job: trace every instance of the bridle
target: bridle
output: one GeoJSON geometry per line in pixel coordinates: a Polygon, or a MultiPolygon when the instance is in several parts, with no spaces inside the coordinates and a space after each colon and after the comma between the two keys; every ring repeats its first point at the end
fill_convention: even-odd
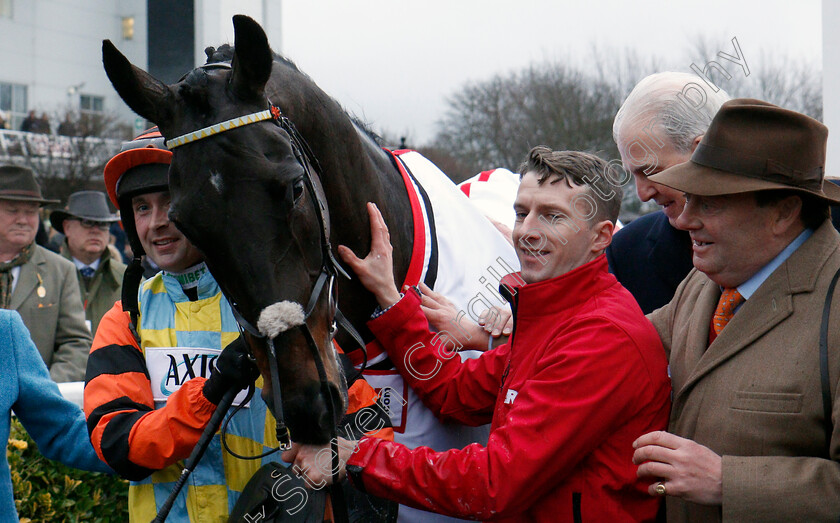
{"type": "MultiPolygon", "coordinates": [[[[330,339],[334,337],[338,323],[364,349],[364,344],[359,334],[338,309],[336,275],[351,278],[334,257],[330,242],[330,224],[325,215],[327,208],[316,186],[313,167],[320,173],[319,163],[306,142],[289,119],[268,99],[269,109],[245,115],[194,131],[166,141],[166,145],[170,150],[229,130],[264,121],[272,121],[288,134],[294,156],[304,171],[303,182],[312,201],[319,224],[321,255],[321,267],[305,308],[303,323],[291,328],[298,328],[305,339],[314,361],[321,385],[321,392],[325,397],[330,420],[336,419],[334,393],[329,385],[323,361],[313,335],[307,321],[326,288],[328,293],[328,304],[330,327],[330,339]]],[[[284,416],[277,358],[278,354],[277,337],[269,338],[243,317],[236,302],[228,298],[234,317],[241,328],[254,338],[264,340],[270,351],[269,366],[272,383],[272,397],[275,408],[276,434],[280,450],[291,449],[291,436],[284,416]]],[[[330,445],[332,454],[333,486],[331,490],[333,510],[337,520],[342,513],[346,521],[346,510],[337,476],[339,467],[336,424],[332,423],[330,445]]],[[[206,64],[203,68],[231,68],[227,63],[206,64]]],[[[255,459],[262,456],[239,457],[247,459],[255,459]]]]}

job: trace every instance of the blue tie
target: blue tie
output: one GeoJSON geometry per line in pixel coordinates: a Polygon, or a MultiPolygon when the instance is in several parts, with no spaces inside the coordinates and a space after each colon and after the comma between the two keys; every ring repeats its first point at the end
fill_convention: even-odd
{"type": "Polygon", "coordinates": [[[83,278],[88,279],[92,278],[96,270],[90,267],[85,267],[81,269],[80,268],[80,272],[83,277],[83,278]]]}

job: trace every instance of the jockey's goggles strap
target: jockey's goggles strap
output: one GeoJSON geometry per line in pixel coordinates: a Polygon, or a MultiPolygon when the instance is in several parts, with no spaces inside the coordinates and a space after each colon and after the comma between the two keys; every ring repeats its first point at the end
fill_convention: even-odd
{"type": "Polygon", "coordinates": [[[171,150],[177,147],[233,129],[266,120],[275,119],[279,118],[279,110],[273,105],[268,109],[255,113],[238,117],[197,130],[166,141],[167,148],[171,150]]]}

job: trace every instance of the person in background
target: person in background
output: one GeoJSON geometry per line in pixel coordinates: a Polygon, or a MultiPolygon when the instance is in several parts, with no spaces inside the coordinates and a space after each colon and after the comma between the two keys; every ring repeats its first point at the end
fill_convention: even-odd
{"type": "Polygon", "coordinates": [[[45,204],[59,202],[44,198],[31,170],[18,166],[0,166],[0,308],[15,310],[19,312],[54,380],[58,382],[79,381],[84,380],[86,362],[91,342],[91,334],[86,325],[75,265],[34,242],[39,222],[39,208],[45,204]]]}
{"type": "Polygon", "coordinates": [[[21,124],[20,131],[25,132],[37,132],[38,125],[38,118],[34,110],[30,110],[27,115],[22,121],[21,124]]]}
{"type": "Polygon", "coordinates": [[[58,253],[60,249],[52,244],[49,233],[43,219],[39,218],[39,222],[35,240],[36,244],[54,252],[58,253]]]}
{"type": "Polygon", "coordinates": [[[42,112],[41,116],[37,121],[37,127],[32,131],[44,134],[51,134],[51,124],[49,116],[46,112],[42,112]]]}
{"type": "Polygon", "coordinates": [[[59,125],[57,130],[57,134],[59,135],[72,137],[77,135],[77,129],[75,124],[70,113],[66,113],[64,119],[59,125]]]}
{"type": "Polygon", "coordinates": [[[120,259],[126,264],[131,261],[132,257],[129,243],[127,241],[127,237],[120,222],[115,222],[111,224],[109,233],[111,238],[110,242],[120,254],[120,259]]]}
{"type": "Polygon", "coordinates": [[[101,318],[114,304],[120,297],[122,283],[126,265],[118,258],[113,258],[109,245],[110,236],[109,228],[120,219],[109,211],[106,194],[99,191],[81,191],[69,195],[67,210],[54,210],[51,215],[51,223],[56,230],[65,236],[60,253],[76,265],[82,301],[87,322],[92,333],[95,333],[101,318]]]}
{"type": "Polygon", "coordinates": [[[606,252],[611,271],[623,286],[631,292],[646,314],[669,302],[677,287],[691,269],[691,243],[687,232],[678,230],[674,224],[685,204],[683,193],[651,181],[649,176],[688,160],[718,109],[729,98],[724,91],[704,90],[696,74],[665,72],[651,75],[641,80],[627,97],[615,117],[613,128],[613,137],[620,152],[624,169],[633,175],[639,199],[644,202],[653,200],[662,207],[661,211],[639,217],[616,233],[614,240],[606,252]],[[694,100],[704,100],[699,108],[694,100]]]}
{"type": "MultiPolygon", "coordinates": [[[[83,411],[76,405],[63,398],[33,343],[17,311],[0,310],[0,358],[3,362],[3,369],[0,375],[0,441],[7,442],[9,438],[11,413],[17,417],[38,446],[39,451],[49,459],[56,460],[68,466],[90,471],[113,473],[111,469],[98,458],[89,440],[83,411]]],[[[6,452],[0,462],[0,522],[17,522],[11,477],[6,452]]]]}

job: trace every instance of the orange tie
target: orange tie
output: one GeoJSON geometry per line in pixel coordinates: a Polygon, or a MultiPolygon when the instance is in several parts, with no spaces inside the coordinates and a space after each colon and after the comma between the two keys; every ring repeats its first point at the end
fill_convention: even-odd
{"type": "Polygon", "coordinates": [[[746,300],[742,296],[735,288],[728,288],[723,291],[714,314],[713,321],[713,329],[718,336],[735,314],[735,309],[746,300]]]}

